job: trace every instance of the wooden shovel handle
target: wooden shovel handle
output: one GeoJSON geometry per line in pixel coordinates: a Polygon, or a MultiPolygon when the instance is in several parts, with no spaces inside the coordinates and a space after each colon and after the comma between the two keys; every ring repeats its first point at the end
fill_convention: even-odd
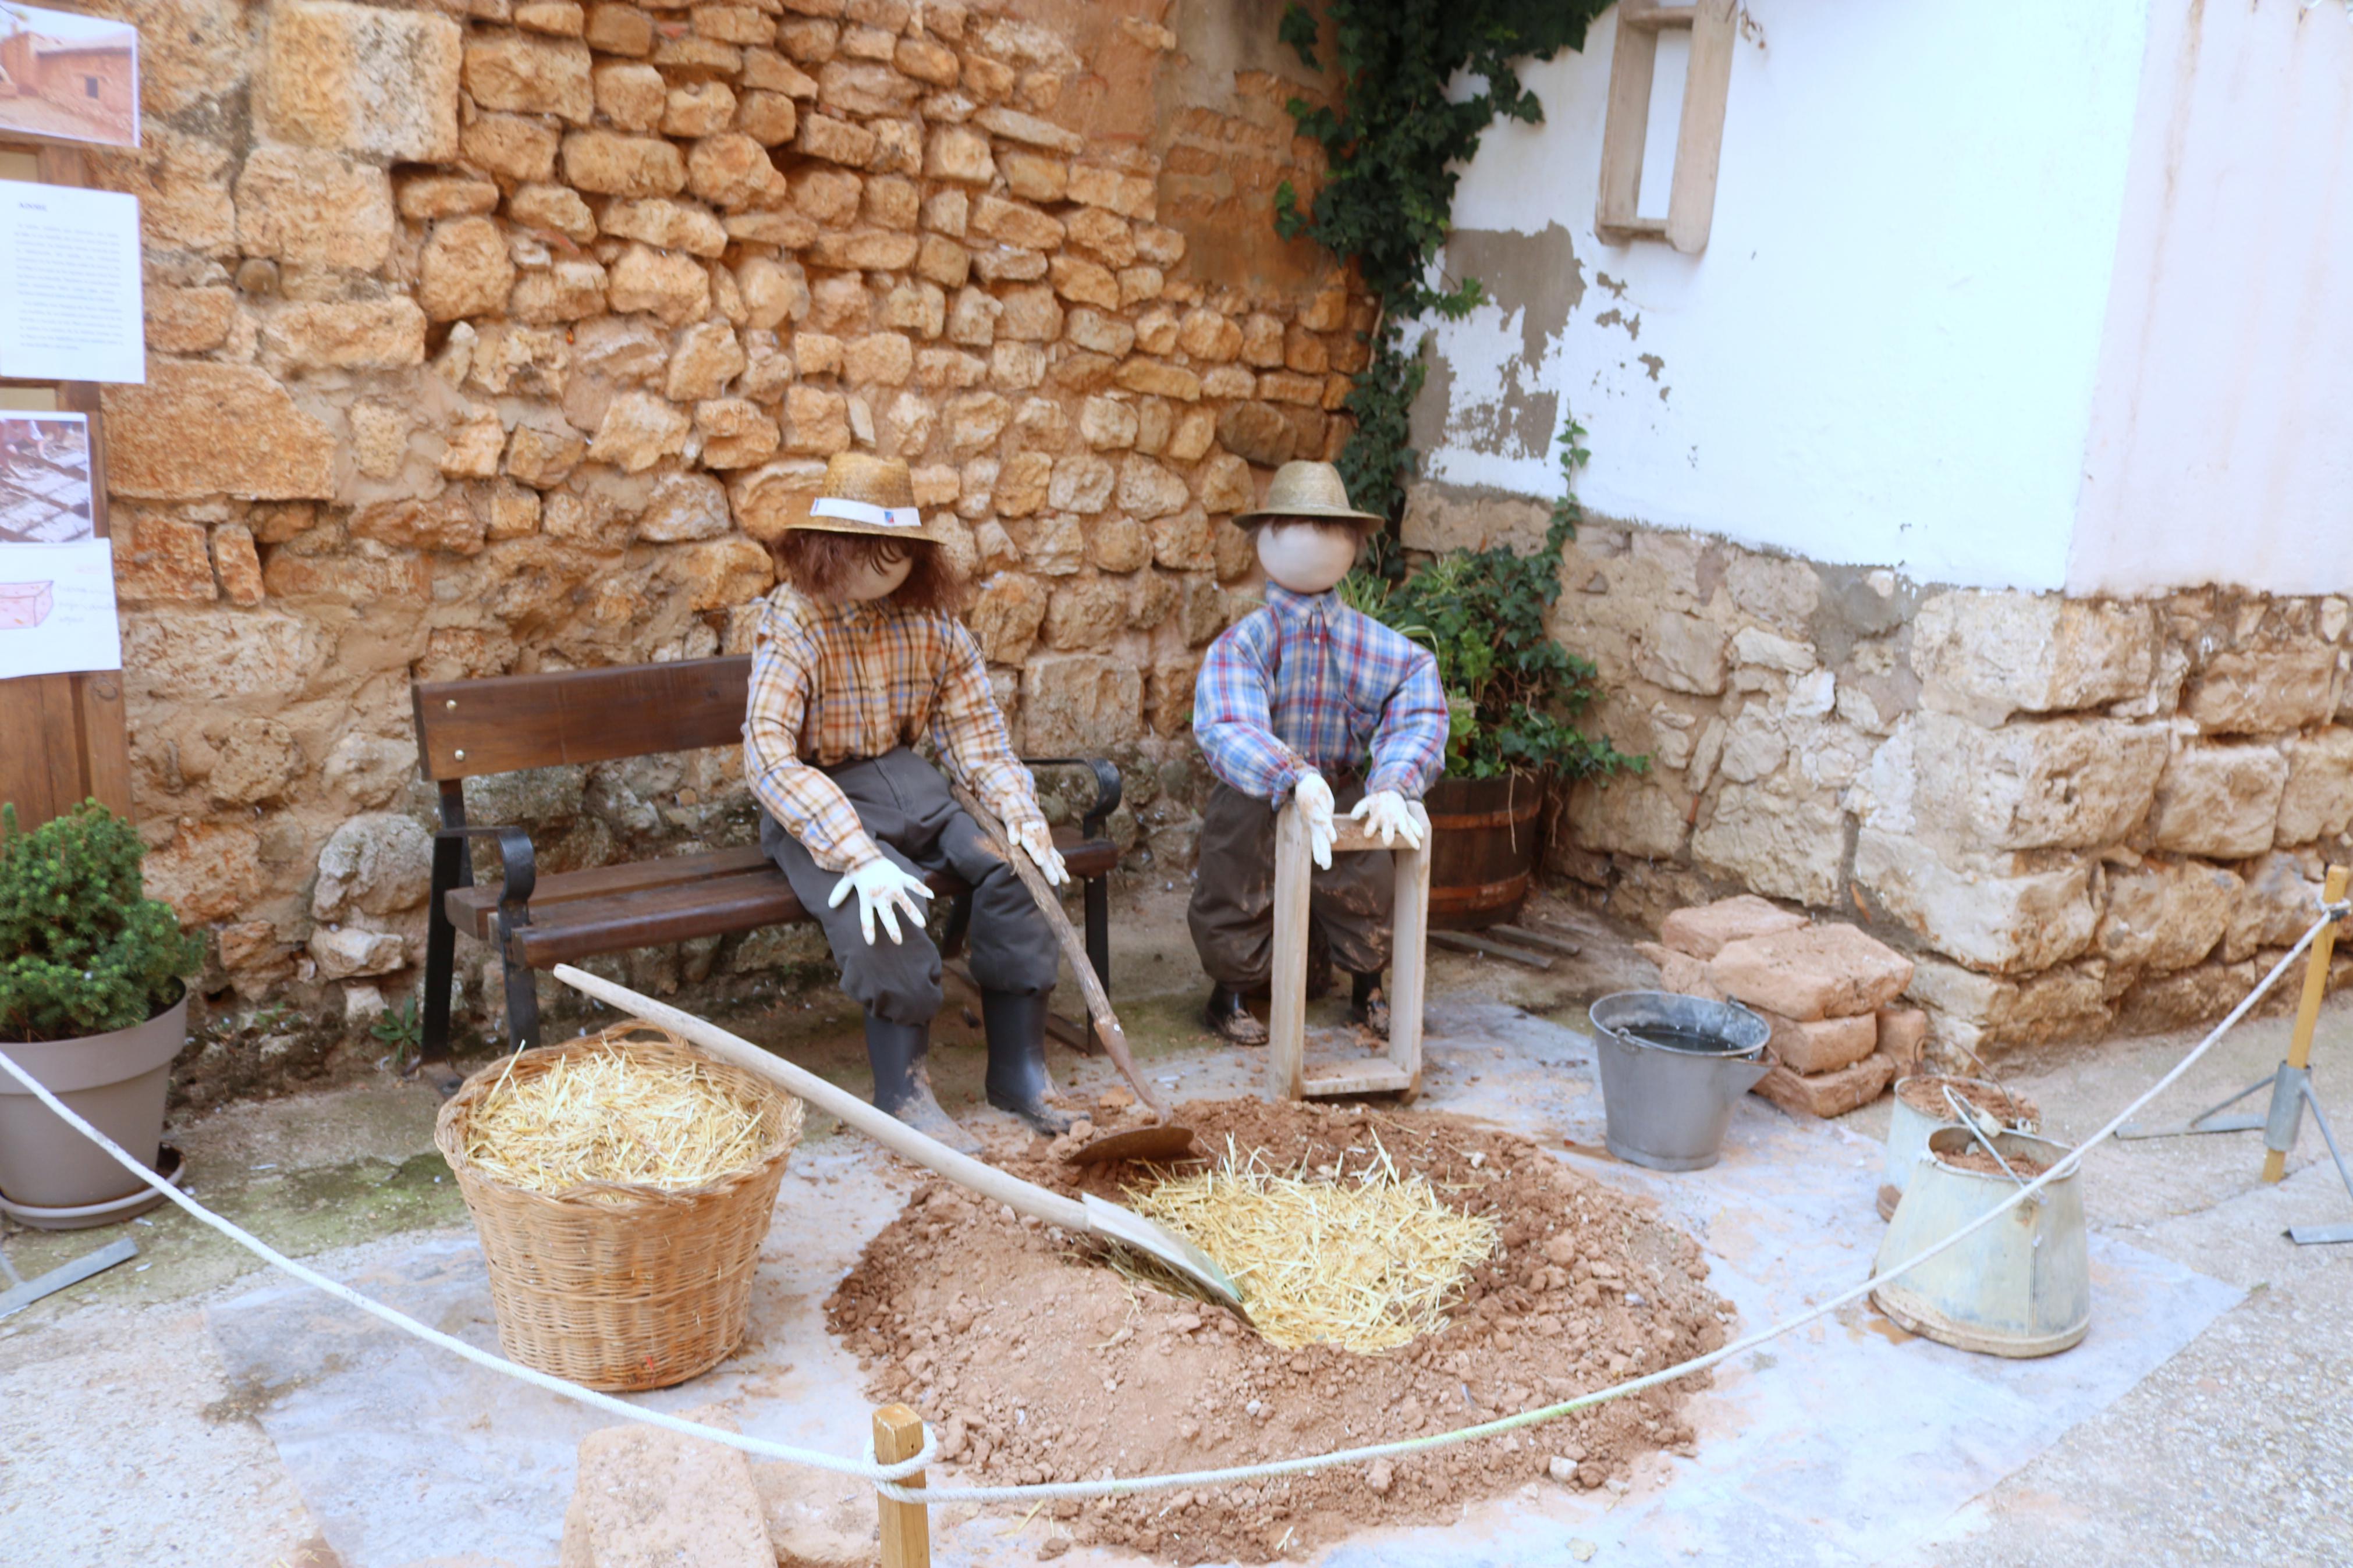
{"type": "Polygon", "coordinates": [[[1091,1019],[1106,1051],[1144,1105],[1165,1122],[1167,1114],[1136,1068],[1124,1032],[1082,942],[1061,908],[1059,899],[1026,852],[1014,846],[1002,826],[964,785],[951,784],[952,795],[999,851],[1003,853],[1052,928],[1080,981],[1091,1019]]]}
{"type": "Polygon", "coordinates": [[[852,1094],[712,1024],[570,965],[558,964],[552,971],[558,980],[615,1008],[670,1030],[726,1061],[773,1081],[914,1163],[1016,1211],[1080,1235],[1095,1230],[1083,1204],[1022,1180],[939,1143],[852,1094]]]}

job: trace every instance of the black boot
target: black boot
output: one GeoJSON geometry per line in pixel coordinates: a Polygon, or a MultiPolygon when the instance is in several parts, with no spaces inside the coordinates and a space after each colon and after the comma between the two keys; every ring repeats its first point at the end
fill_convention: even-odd
{"type": "Polygon", "coordinates": [[[955,1124],[938,1104],[929,1081],[925,1061],[929,1040],[929,1026],[894,1023],[869,1012],[866,1018],[866,1043],[875,1085],[874,1105],[900,1121],[939,1142],[969,1155],[979,1152],[979,1142],[955,1124]]]}
{"type": "Polygon", "coordinates": [[[1038,1132],[1054,1137],[1069,1130],[1072,1120],[1048,1103],[1055,1089],[1045,1057],[1045,1032],[1050,993],[1018,994],[984,990],[980,995],[987,1048],[987,1099],[991,1105],[1014,1114],[1038,1132]]]}
{"type": "Polygon", "coordinates": [[[1204,1021],[1212,1032],[1228,1043],[1248,1047],[1264,1047],[1269,1041],[1267,1026],[1251,1014],[1240,992],[1219,984],[1214,985],[1204,1008],[1204,1021]]]}
{"type": "Polygon", "coordinates": [[[1391,1010],[1380,984],[1381,975],[1376,973],[1352,974],[1351,999],[1348,1016],[1352,1022],[1385,1037],[1388,1037],[1391,1027],[1391,1010]]]}

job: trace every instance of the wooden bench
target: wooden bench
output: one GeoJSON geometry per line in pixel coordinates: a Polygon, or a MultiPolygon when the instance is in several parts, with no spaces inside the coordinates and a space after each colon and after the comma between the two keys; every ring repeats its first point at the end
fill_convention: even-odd
{"type": "MultiPolygon", "coordinates": [[[[784,875],[756,845],[541,876],[528,834],[521,826],[470,824],[462,785],[470,776],[740,744],[751,669],[748,656],[535,675],[413,684],[421,773],[438,787],[441,826],[435,837],[422,1024],[422,1055],[437,1082],[450,1079],[448,1064],[455,939],[460,930],[493,944],[501,960],[509,1033],[517,1050],[541,1043],[533,971],[616,951],[737,932],[809,918],[784,875]],[[502,881],[476,886],[469,845],[478,837],[495,841],[502,862],[502,881]]],[[[1097,791],[1078,828],[1055,831],[1070,873],[1083,883],[1085,948],[1097,974],[1108,984],[1108,881],[1118,854],[1102,829],[1122,796],[1119,773],[1107,760],[1024,759],[1031,766],[1091,769],[1097,791]]],[[[944,954],[958,952],[970,917],[970,889],[951,876],[934,874],[929,884],[952,900],[944,954]]]]}

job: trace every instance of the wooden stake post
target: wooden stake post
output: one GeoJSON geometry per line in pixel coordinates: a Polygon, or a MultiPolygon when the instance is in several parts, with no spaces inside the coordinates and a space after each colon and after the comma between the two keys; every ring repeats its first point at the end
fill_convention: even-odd
{"type": "MultiPolygon", "coordinates": [[[[2321,1005],[2327,990],[2329,971],[2340,922],[2333,922],[2316,936],[2310,950],[2308,965],[2286,1065],[2300,1075],[2308,1071],[2312,1046],[2321,1005]]],[[[2348,868],[2337,867],[2329,868],[2324,885],[2323,900],[2331,906],[2344,901],[2348,896],[2348,868]]],[[[2275,1184],[2284,1179],[2286,1152],[2284,1148],[2268,1147],[2261,1176],[2265,1184],[2275,1184]]]]}
{"type": "MultiPolygon", "coordinates": [[[[929,1568],[931,1561],[927,1509],[924,1505],[901,1502],[878,1495],[881,1537],[880,1568],[929,1568]]],[[[922,1451],[923,1425],[916,1412],[902,1403],[877,1409],[872,1421],[873,1447],[878,1464],[900,1463],[922,1451]]],[[[911,1489],[925,1485],[921,1472],[900,1483],[911,1489]]]]}
{"type": "MultiPolygon", "coordinates": [[[[1420,1092],[1422,1018],[1426,989],[1430,866],[1428,817],[1419,803],[1408,803],[1423,838],[1421,849],[1409,848],[1400,839],[1395,848],[1396,892],[1393,918],[1393,956],[1388,990],[1392,1029],[1385,1058],[1307,1063],[1304,1058],[1306,971],[1311,899],[1311,861],[1308,829],[1294,803],[1284,805],[1277,820],[1270,1034],[1267,1061],[1269,1092],[1277,1098],[1347,1097],[1393,1091],[1409,1102],[1420,1092]]],[[[1360,822],[1337,816],[1333,854],[1385,851],[1388,847],[1360,822]]]]}

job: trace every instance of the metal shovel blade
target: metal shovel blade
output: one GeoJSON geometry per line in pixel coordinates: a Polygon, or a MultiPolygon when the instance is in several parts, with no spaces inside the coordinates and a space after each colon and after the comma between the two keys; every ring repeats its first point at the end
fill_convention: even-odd
{"type": "Polygon", "coordinates": [[[1248,1315],[1239,1292],[1228,1274],[1201,1248],[1146,1217],[1088,1194],[1082,1195],[1092,1233],[1145,1255],[1200,1286],[1223,1303],[1248,1315]]]}

